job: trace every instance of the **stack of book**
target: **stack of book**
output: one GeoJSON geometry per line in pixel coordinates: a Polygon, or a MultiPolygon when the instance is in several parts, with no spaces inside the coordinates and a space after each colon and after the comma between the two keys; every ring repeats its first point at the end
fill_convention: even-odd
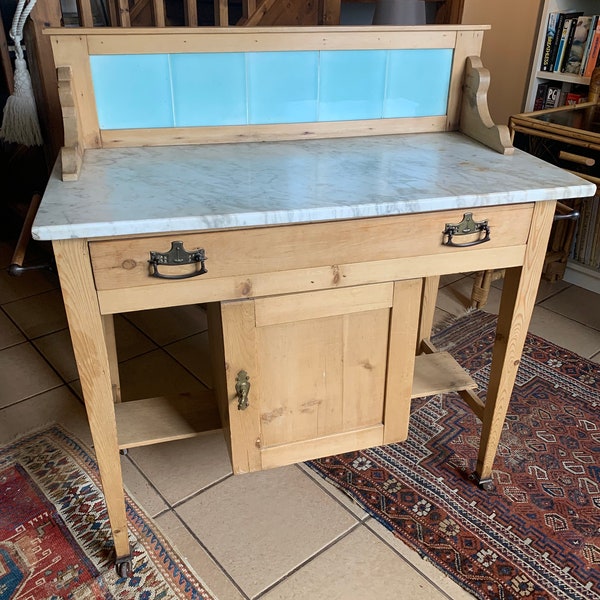
{"type": "Polygon", "coordinates": [[[533,110],[535,111],[550,108],[581,103],[587,101],[587,86],[565,82],[550,82],[544,81],[538,84],[533,110]]]}
{"type": "Polygon", "coordinates": [[[574,245],[571,254],[571,258],[577,262],[595,269],[600,269],[600,197],[597,195],[594,197],[583,201],[578,222],[578,227],[574,245]]]}
{"type": "Polygon", "coordinates": [[[560,12],[556,11],[550,13],[548,19],[547,30],[540,68],[540,71],[569,73],[585,77],[590,77],[596,65],[600,51],[600,22],[599,15],[587,16],[580,12],[560,12]]]}

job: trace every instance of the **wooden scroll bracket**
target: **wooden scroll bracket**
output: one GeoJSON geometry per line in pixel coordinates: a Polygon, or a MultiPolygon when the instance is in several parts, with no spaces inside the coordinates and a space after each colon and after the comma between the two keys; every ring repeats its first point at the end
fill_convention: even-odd
{"type": "Polygon", "coordinates": [[[73,84],[72,71],[70,66],[63,66],[57,68],[58,89],[63,121],[64,133],[64,145],[61,149],[60,153],[62,174],[62,181],[76,181],[79,177],[82,162],[83,152],[83,146],[80,136],[81,129],[78,116],[75,93],[73,84]]]}
{"type": "Polygon", "coordinates": [[[495,125],[490,115],[487,103],[487,96],[490,80],[490,72],[484,68],[479,57],[471,56],[466,58],[466,63],[463,87],[463,94],[459,130],[468,136],[495,150],[500,153],[507,155],[514,153],[514,148],[511,142],[508,126],[504,125],[495,125]]]}

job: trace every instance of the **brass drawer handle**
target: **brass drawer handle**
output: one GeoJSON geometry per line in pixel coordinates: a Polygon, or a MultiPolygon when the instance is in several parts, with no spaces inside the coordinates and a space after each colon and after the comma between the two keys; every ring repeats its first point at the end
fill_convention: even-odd
{"type": "Polygon", "coordinates": [[[447,246],[456,247],[468,247],[478,245],[486,242],[490,240],[490,230],[487,220],[479,222],[474,221],[472,217],[472,213],[464,213],[462,222],[455,224],[451,224],[447,223],[443,232],[443,237],[442,244],[447,246]],[[454,236],[473,234],[474,233],[479,233],[479,238],[470,242],[456,243],[452,240],[454,236]]]}
{"type": "Polygon", "coordinates": [[[150,275],[154,277],[166,279],[185,279],[198,276],[207,272],[205,265],[206,258],[204,249],[200,249],[190,252],[186,251],[183,247],[183,242],[174,240],[171,244],[171,249],[165,253],[150,251],[150,258],[149,262],[151,271],[150,275]],[[178,275],[169,275],[162,273],[158,270],[159,265],[164,266],[172,266],[185,265],[187,264],[200,265],[200,267],[189,273],[178,275]]]}

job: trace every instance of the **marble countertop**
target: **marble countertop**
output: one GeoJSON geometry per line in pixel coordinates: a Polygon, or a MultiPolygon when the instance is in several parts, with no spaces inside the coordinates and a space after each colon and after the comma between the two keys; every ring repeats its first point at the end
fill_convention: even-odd
{"type": "Polygon", "coordinates": [[[354,138],[250,143],[86,150],[80,178],[74,182],[61,182],[58,166],[52,174],[32,229],[33,238],[41,240],[114,236],[285,224],[388,215],[591,196],[595,193],[595,185],[518,150],[512,155],[502,155],[459,133],[421,133],[354,138]]]}

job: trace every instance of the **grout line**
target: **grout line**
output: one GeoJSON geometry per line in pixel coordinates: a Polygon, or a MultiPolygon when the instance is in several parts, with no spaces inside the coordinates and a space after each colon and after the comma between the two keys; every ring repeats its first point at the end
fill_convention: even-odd
{"type": "MultiPolygon", "coordinates": [[[[196,543],[210,558],[223,574],[232,584],[245,600],[251,600],[249,596],[242,589],[239,585],[214,555],[204,544],[196,534],[174,509],[170,511],[189,533],[196,543]]],[[[198,575],[203,582],[205,578],[202,574],[198,573],[198,575]]],[[[177,548],[176,544],[170,540],[170,536],[167,536],[169,540],[177,548]]],[[[164,531],[162,535],[166,535],[164,531]]]]}
{"type": "Polygon", "coordinates": [[[301,562],[295,567],[282,576],[277,580],[258,593],[257,595],[253,596],[252,600],[258,600],[272,590],[320,556],[349,535],[364,525],[362,522],[358,521],[347,530],[325,545],[313,554],[301,562]]]}
{"type": "MultiPolygon", "coordinates": [[[[412,562],[382,536],[376,531],[367,525],[368,521],[373,520],[379,523],[374,517],[370,516],[369,518],[364,524],[368,531],[370,532],[389,548],[418,574],[445,597],[449,600],[453,600],[453,598],[424,572],[419,569],[417,565],[412,562]]],[[[432,562],[428,563],[433,567],[438,569],[441,574],[446,576],[455,584],[460,587],[458,583],[448,576],[444,570],[440,569],[432,562]]],[[[412,550],[408,544],[405,544],[408,549],[412,550]]],[[[401,538],[397,538],[400,542],[404,543],[401,538]]],[[[390,529],[390,533],[394,533],[390,529]]],[[[424,558],[420,557],[424,562],[424,558]]],[[[386,526],[380,523],[384,527],[386,526]]]]}

